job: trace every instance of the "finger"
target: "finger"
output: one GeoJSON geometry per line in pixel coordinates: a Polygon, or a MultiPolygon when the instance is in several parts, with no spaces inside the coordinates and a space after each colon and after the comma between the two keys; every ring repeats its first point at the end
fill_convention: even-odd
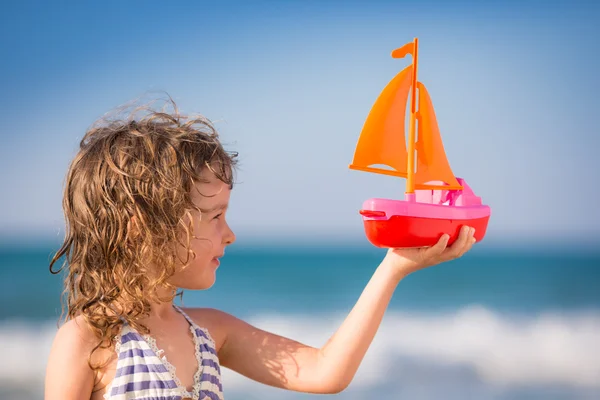
{"type": "Polygon", "coordinates": [[[470,228],[468,237],[467,241],[460,254],[459,257],[461,257],[472,248],[473,244],[477,241],[474,237],[475,230],[474,228],[470,228]]]}
{"type": "Polygon", "coordinates": [[[447,247],[447,245],[449,241],[450,236],[447,234],[443,234],[435,245],[431,247],[427,250],[427,256],[436,256],[442,254],[447,247]]]}
{"type": "Polygon", "coordinates": [[[450,249],[448,256],[451,258],[456,258],[461,256],[463,250],[468,243],[470,238],[470,227],[465,225],[461,229],[458,239],[453,244],[450,249]]]}

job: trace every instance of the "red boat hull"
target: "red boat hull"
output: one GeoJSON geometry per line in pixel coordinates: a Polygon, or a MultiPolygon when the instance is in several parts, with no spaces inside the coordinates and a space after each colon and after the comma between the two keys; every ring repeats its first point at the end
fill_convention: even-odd
{"type": "Polygon", "coordinates": [[[455,242],[459,235],[461,227],[465,225],[475,228],[475,232],[474,236],[479,243],[484,237],[488,226],[489,216],[471,219],[452,219],[432,218],[398,215],[394,215],[387,219],[365,219],[364,224],[365,232],[368,239],[372,244],[378,247],[391,248],[425,247],[434,245],[444,233],[450,234],[449,245],[455,242]]]}

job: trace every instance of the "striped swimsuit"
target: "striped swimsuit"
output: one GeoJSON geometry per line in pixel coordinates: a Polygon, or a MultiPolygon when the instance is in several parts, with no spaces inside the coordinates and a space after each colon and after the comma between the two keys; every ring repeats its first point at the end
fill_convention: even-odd
{"type": "Polygon", "coordinates": [[[215,349],[215,344],[208,331],[196,325],[186,313],[174,304],[174,308],[182,314],[188,322],[194,339],[198,369],[194,376],[194,387],[189,393],[176,376],[175,368],[161,355],[163,351],[157,348],[155,340],[147,335],[141,335],[125,323],[116,341],[116,351],[118,355],[116,374],[104,396],[106,400],[178,400],[189,397],[193,400],[223,400],[219,361],[215,349]]]}

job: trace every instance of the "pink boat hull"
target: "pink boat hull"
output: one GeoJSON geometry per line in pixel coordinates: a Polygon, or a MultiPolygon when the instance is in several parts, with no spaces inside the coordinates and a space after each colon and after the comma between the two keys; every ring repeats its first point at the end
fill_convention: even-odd
{"type": "Polygon", "coordinates": [[[376,198],[365,201],[360,213],[363,217],[365,233],[369,241],[377,247],[400,248],[433,246],[445,232],[450,235],[449,245],[455,242],[462,226],[467,225],[475,228],[474,236],[478,242],[482,240],[486,233],[491,211],[489,206],[481,204],[481,199],[474,194],[464,180],[457,178],[464,190],[417,190],[413,196],[407,196],[407,200],[397,200],[376,198]]]}

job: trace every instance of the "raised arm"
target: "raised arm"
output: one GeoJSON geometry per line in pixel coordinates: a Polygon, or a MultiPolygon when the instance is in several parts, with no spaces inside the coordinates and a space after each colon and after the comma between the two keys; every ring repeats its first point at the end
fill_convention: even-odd
{"type": "Polygon", "coordinates": [[[387,263],[382,263],[377,269],[354,307],[337,331],[322,348],[315,348],[259,329],[231,316],[227,316],[227,337],[219,353],[221,364],[256,381],[273,386],[301,392],[320,393],[337,393],[345,389],[353,378],[379,326],[387,306],[400,278],[387,263]]]}
{"type": "Polygon", "coordinates": [[[461,236],[452,246],[447,248],[448,235],[444,235],[436,245],[427,249],[390,250],[368,283],[356,304],[340,327],[322,348],[315,348],[262,330],[224,313],[220,319],[226,335],[219,352],[220,361],[222,365],[256,381],[273,386],[301,392],[320,393],[337,393],[345,389],[352,380],[381,323],[385,311],[396,287],[403,277],[417,270],[462,256],[474,244],[473,233],[467,228],[461,232],[461,236]]]}

